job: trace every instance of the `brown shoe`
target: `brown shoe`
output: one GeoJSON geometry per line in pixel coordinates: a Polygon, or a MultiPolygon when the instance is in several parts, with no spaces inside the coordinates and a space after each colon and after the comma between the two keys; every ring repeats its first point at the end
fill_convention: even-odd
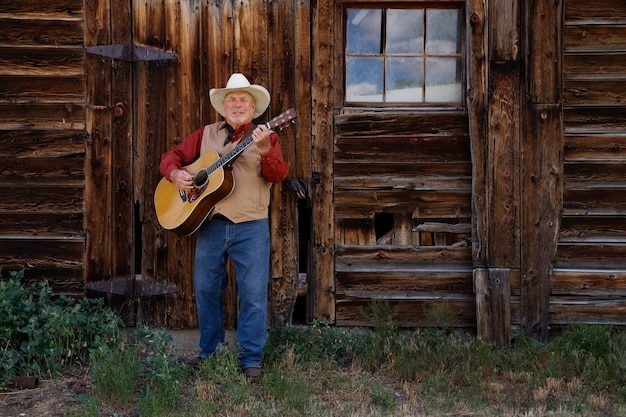
{"type": "Polygon", "coordinates": [[[194,368],[199,366],[202,361],[206,360],[207,359],[200,356],[198,356],[191,358],[186,357],[182,356],[179,361],[189,366],[194,368]]]}
{"type": "Polygon", "coordinates": [[[244,369],[244,374],[246,378],[246,379],[249,383],[254,384],[259,380],[261,374],[261,370],[260,367],[248,367],[244,369]]]}

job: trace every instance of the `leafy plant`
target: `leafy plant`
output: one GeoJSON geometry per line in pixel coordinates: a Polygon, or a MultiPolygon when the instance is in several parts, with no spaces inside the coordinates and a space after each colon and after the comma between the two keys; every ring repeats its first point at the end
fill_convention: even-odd
{"type": "Polygon", "coordinates": [[[2,363],[0,378],[0,386],[5,387],[20,372],[31,372],[42,373],[62,370],[64,367],[78,363],[88,363],[90,352],[101,349],[107,350],[117,342],[122,322],[111,310],[105,307],[102,299],[77,299],[64,296],[54,296],[52,290],[46,281],[41,281],[29,287],[23,284],[24,275],[23,271],[10,271],[8,279],[0,281],[0,356],[2,363]]]}

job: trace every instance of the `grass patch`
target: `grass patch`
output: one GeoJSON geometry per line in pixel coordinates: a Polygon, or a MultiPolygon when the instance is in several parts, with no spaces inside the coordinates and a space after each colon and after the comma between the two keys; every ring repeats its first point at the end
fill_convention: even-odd
{"type": "Polygon", "coordinates": [[[309,326],[290,326],[269,332],[262,377],[257,385],[249,385],[243,376],[234,350],[224,347],[197,369],[191,370],[180,363],[165,330],[144,327],[128,331],[120,331],[118,319],[97,302],[75,301],[50,297],[49,289],[42,285],[29,289],[20,286],[20,276],[14,275],[0,286],[0,361],[3,380],[25,369],[52,378],[57,371],[79,367],[79,374],[91,377],[91,391],[77,395],[76,405],[67,410],[66,416],[130,415],[191,417],[208,416],[354,416],[586,416],[610,417],[626,415],[626,329],[608,325],[573,325],[568,327],[551,343],[540,343],[520,335],[509,348],[495,348],[453,328],[454,313],[443,305],[427,314],[434,327],[402,331],[393,323],[394,311],[385,303],[375,303],[367,313],[375,324],[373,328],[341,328],[319,322],[309,326]],[[74,336],[67,335],[66,327],[72,329],[74,336]]]}

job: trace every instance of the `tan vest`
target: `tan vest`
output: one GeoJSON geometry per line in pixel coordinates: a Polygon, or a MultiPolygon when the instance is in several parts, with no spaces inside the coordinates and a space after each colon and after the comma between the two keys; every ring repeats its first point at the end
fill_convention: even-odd
{"type": "MultiPolygon", "coordinates": [[[[273,184],[262,177],[261,164],[261,155],[255,144],[251,144],[235,160],[232,164],[234,183],[234,188],[231,194],[216,205],[213,214],[220,213],[235,223],[268,218],[268,209],[270,201],[270,191],[273,184]]],[[[227,136],[227,129],[218,130],[223,121],[205,126],[201,146],[201,155],[210,150],[214,150],[221,156],[233,149],[237,143],[230,143],[225,146],[223,144],[227,136]]]]}

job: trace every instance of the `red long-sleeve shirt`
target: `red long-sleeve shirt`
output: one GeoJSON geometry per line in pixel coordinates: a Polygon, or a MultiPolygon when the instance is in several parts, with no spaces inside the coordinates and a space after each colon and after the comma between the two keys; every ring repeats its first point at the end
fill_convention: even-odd
{"type": "MultiPolygon", "coordinates": [[[[200,156],[200,151],[204,129],[204,126],[191,134],[181,143],[162,155],[160,165],[160,171],[163,176],[169,180],[171,172],[176,169],[180,169],[184,166],[191,164],[200,156]]],[[[277,134],[273,131],[270,137],[272,145],[271,151],[261,157],[262,176],[268,181],[274,183],[278,183],[284,180],[287,176],[289,167],[283,156],[277,134]]],[[[245,133],[249,129],[251,122],[235,130],[232,137],[232,142],[235,142],[242,138],[245,133]]]]}

